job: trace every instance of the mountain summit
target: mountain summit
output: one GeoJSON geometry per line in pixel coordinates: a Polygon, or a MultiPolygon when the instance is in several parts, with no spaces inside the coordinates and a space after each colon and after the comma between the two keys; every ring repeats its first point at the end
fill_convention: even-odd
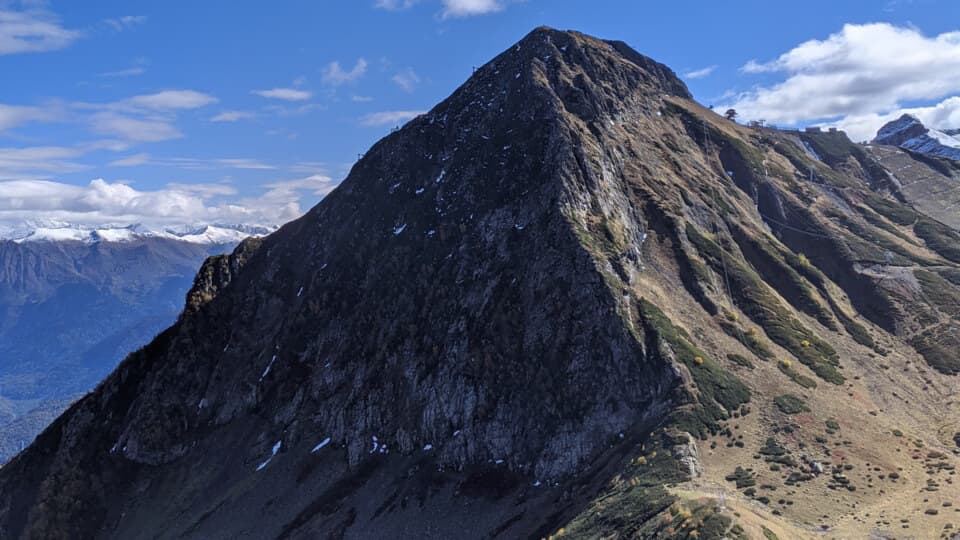
{"type": "Polygon", "coordinates": [[[916,117],[905,113],[899,118],[884,125],[878,132],[873,142],[879,144],[898,146],[921,154],[960,161],[960,139],[955,134],[955,130],[940,131],[928,128],[916,117]]]}
{"type": "MultiPolygon", "coordinates": [[[[304,216],[263,239],[246,240],[230,255],[207,259],[177,323],[133,355],[0,472],[0,527],[8,537],[203,538],[481,538],[638,536],[692,538],[803,537],[823,526],[854,537],[865,530],[864,513],[892,517],[917,509],[889,496],[938,482],[932,501],[957,499],[957,488],[943,480],[956,460],[949,452],[959,416],[940,401],[956,392],[957,308],[960,234],[897,200],[882,166],[840,134],[807,135],[738,126],[699,106],[672,70],[618,43],[540,27],[480,69],[448,99],[372,146],[340,186],[304,216]]],[[[942,527],[947,516],[929,516],[929,528],[942,527]]]]}

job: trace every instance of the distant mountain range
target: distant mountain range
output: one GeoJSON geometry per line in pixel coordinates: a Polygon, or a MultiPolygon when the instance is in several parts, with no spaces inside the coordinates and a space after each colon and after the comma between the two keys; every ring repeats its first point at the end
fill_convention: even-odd
{"type": "Polygon", "coordinates": [[[228,251],[244,237],[268,233],[268,227],[222,226],[201,226],[159,230],[140,226],[116,227],[89,227],[49,222],[10,227],[0,232],[0,464],[26,444],[74,399],[93,388],[123,357],[145,343],[176,319],[198,268],[207,257],[228,251]]]}
{"type": "Polygon", "coordinates": [[[926,127],[918,118],[908,114],[904,114],[899,118],[884,125],[878,132],[873,142],[879,144],[896,146],[925,155],[960,161],[960,129],[937,130],[926,127]]]}
{"type": "Polygon", "coordinates": [[[95,226],[81,225],[55,221],[30,222],[15,226],[0,227],[0,240],[9,240],[19,243],[45,241],[75,241],[89,244],[100,242],[129,242],[151,238],[160,238],[196,244],[214,245],[221,244],[234,244],[249,236],[260,236],[268,234],[273,231],[275,227],[231,224],[201,225],[185,225],[173,227],[149,227],[141,224],[112,226],[108,225],[95,226]]]}

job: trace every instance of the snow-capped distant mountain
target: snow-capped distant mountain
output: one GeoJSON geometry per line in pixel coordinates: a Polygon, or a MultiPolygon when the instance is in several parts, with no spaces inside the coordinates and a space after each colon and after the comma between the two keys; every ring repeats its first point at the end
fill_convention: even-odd
{"type": "Polygon", "coordinates": [[[225,224],[152,228],[141,225],[114,226],[106,225],[93,227],[62,222],[32,222],[12,227],[0,228],[0,240],[9,240],[17,243],[30,242],[80,242],[88,244],[103,242],[129,242],[150,238],[163,238],[204,245],[234,244],[250,236],[263,236],[273,231],[276,227],[243,225],[223,225],[225,224]]]}
{"type": "Polygon", "coordinates": [[[77,396],[88,391],[126,356],[175,321],[199,267],[207,257],[229,252],[246,237],[267,235],[275,228],[243,225],[208,225],[153,228],[141,225],[92,227],[48,220],[0,228],[0,421],[0,465],[23,447],[77,396]]]}
{"type": "Polygon", "coordinates": [[[905,149],[922,154],[960,161],[960,130],[953,129],[942,131],[928,128],[917,118],[909,114],[905,114],[899,118],[884,125],[878,132],[873,142],[879,144],[898,146],[905,149]]]}

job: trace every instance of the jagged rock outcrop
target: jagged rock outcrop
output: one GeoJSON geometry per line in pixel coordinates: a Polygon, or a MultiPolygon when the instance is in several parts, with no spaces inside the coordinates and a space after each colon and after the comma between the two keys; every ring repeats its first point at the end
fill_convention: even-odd
{"type": "MultiPolygon", "coordinates": [[[[873,359],[902,362],[913,343],[939,372],[903,375],[897,386],[925,413],[934,394],[919,385],[941,386],[958,367],[944,355],[956,305],[924,290],[954,291],[960,262],[952,230],[879,190],[881,165],[848,142],[824,141],[815,160],[795,134],[738,126],[697,105],[671,70],[616,42],[541,27],[480,69],[448,99],[371,147],[342,184],[307,214],[264,239],[204,265],[178,322],[129,358],[91,394],[76,404],[0,473],[0,528],[7,537],[382,538],[545,537],[561,528],[572,537],[677,537],[742,537],[751,526],[708,501],[671,493],[674,484],[706,497],[708,483],[730,477],[746,487],[758,471],[717,472],[717,455],[730,462],[766,438],[791,482],[807,476],[787,451],[825,453],[812,415],[840,414],[848,437],[890,430],[891,419],[863,406],[886,378],[873,359]],[[778,411],[783,385],[796,385],[796,422],[778,411]]],[[[850,444],[842,455],[860,465],[880,451],[850,444]]],[[[822,484],[797,514],[808,521],[828,488],[822,484]]],[[[860,490],[865,507],[878,496],[860,490]]]]}
{"type": "Polygon", "coordinates": [[[202,306],[210,301],[236,277],[250,258],[261,244],[261,239],[257,237],[249,237],[239,243],[232,253],[210,257],[203,264],[198,272],[191,289],[187,292],[185,309],[187,313],[199,310],[202,306]]]}

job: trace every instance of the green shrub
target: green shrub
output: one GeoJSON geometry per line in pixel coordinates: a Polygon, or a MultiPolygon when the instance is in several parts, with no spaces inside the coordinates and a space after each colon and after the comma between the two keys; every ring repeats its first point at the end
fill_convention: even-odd
{"type": "Polygon", "coordinates": [[[737,489],[741,489],[755,486],[756,483],[754,475],[740,466],[737,466],[734,472],[724,477],[728,481],[735,482],[737,489]]]}
{"type": "Polygon", "coordinates": [[[754,369],[753,363],[750,360],[743,356],[735,353],[731,353],[727,355],[728,360],[729,360],[735,364],[749,369],[754,369]]]}
{"type": "Polygon", "coordinates": [[[756,356],[760,359],[766,361],[773,359],[774,355],[770,349],[762,340],[760,336],[755,333],[750,333],[743,330],[737,323],[722,319],[717,321],[726,334],[735,339],[742,344],[756,356]]]}
{"type": "Polygon", "coordinates": [[[791,366],[791,365],[783,361],[778,363],[778,369],[790,378],[792,381],[801,386],[808,389],[816,388],[817,384],[814,380],[801,374],[791,366]]]}
{"type": "Polygon", "coordinates": [[[786,394],[784,395],[778,396],[773,400],[779,410],[785,414],[792,415],[810,411],[801,398],[790,394],[786,394]]]}

